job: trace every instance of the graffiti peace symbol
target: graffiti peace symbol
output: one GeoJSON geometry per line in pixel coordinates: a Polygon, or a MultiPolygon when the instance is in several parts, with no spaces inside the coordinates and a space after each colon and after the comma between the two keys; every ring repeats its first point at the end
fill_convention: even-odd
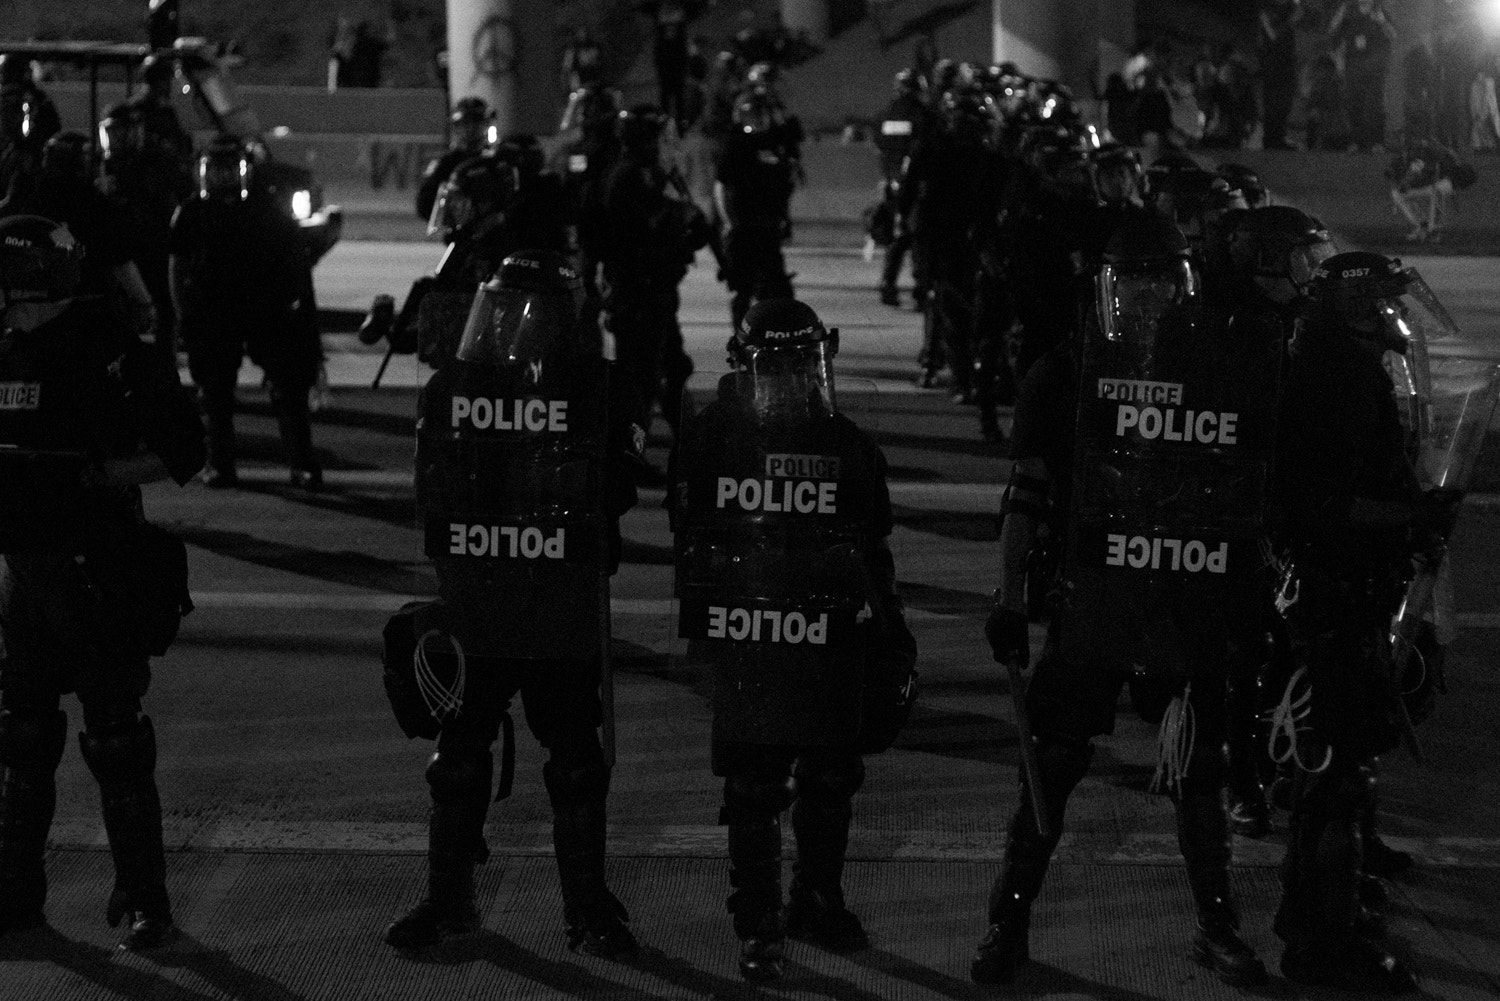
{"type": "Polygon", "coordinates": [[[476,29],[472,37],[471,50],[476,75],[499,79],[510,75],[514,72],[519,56],[519,45],[514,26],[510,18],[493,15],[484,20],[476,29]]]}

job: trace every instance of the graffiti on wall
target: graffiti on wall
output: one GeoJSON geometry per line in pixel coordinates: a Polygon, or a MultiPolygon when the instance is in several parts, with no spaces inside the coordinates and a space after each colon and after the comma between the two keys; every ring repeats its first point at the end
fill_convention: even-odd
{"type": "Polygon", "coordinates": [[[492,81],[504,80],[516,74],[521,56],[520,41],[513,22],[510,18],[498,15],[491,15],[483,20],[473,33],[471,40],[471,56],[474,69],[470,81],[471,85],[482,78],[492,81]]]}
{"type": "Polygon", "coordinates": [[[412,140],[397,141],[370,140],[362,157],[369,165],[369,186],[376,191],[389,186],[399,191],[418,185],[428,161],[444,153],[447,148],[441,142],[412,140]]]}

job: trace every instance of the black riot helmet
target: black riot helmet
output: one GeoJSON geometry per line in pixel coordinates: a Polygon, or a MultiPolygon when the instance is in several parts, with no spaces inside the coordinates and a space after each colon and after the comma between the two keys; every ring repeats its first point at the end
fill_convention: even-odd
{"type": "Polygon", "coordinates": [[[145,143],[145,123],[144,114],[137,104],[119,103],[110,107],[98,124],[98,139],[101,155],[105,161],[127,160],[139,154],[145,143]]]}
{"type": "Polygon", "coordinates": [[[1237,163],[1227,162],[1217,165],[1215,172],[1241,193],[1248,208],[1253,209],[1269,206],[1269,192],[1257,171],[1250,167],[1237,163]]]}
{"type": "Polygon", "coordinates": [[[51,137],[42,149],[42,175],[55,180],[68,180],[84,184],[89,184],[92,171],[90,159],[91,145],[87,136],[80,132],[65,129],[51,137]]]}
{"type": "Polygon", "coordinates": [[[595,84],[578,88],[570,96],[560,127],[561,131],[576,131],[580,137],[587,139],[613,137],[617,118],[622,108],[622,101],[618,90],[595,84]]]}
{"type": "Polygon", "coordinates": [[[198,198],[223,203],[236,203],[248,200],[252,189],[255,159],[250,149],[240,140],[232,135],[222,134],[215,137],[198,157],[197,166],[198,198]]]}
{"type": "Polygon", "coordinates": [[[68,299],[76,292],[80,279],[84,249],[65,225],[40,216],[20,215],[0,219],[0,307],[22,302],[56,302],[68,299]]]}
{"type": "Polygon", "coordinates": [[[736,97],[731,116],[734,131],[746,136],[765,137],[770,135],[785,123],[785,111],[780,101],[768,90],[750,87],[745,89],[736,97]]]}
{"type": "Polygon", "coordinates": [[[449,116],[450,128],[450,148],[476,152],[496,140],[493,111],[481,97],[467,95],[456,102],[449,116]]]}
{"type": "Polygon", "coordinates": [[[1393,303],[1397,302],[1413,283],[1413,274],[1402,267],[1400,261],[1374,252],[1356,251],[1333,255],[1318,265],[1306,287],[1311,319],[1346,328],[1386,349],[1404,350],[1405,340],[1398,331],[1392,331],[1385,321],[1393,303]]]}
{"type": "Polygon", "coordinates": [[[838,330],[826,328],[815,312],[803,302],[789,298],[760,300],[749,308],[729,343],[729,359],[741,374],[741,396],[760,424],[801,423],[830,416],[836,412],[832,363],[838,347],[838,330]]]}
{"type": "Polygon", "coordinates": [[[1286,304],[1301,295],[1321,263],[1334,255],[1336,251],[1328,231],[1319,220],[1291,206],[1266,206],[1242,213],[1229,240],[1230,260],[1240,274],[1253,280],[1266,296],[1279,303],[1286,304]]]}
{"type": "Polygon", "coordinates": [[[1201,168],[1173,170],[1161,176],[1159,183],[1154,183],[1151,190],[1154,207],[1178,225],[1192,242],[1201,243],[1226,212],[1247,207],[1238,192],[1224,178],[1201,168]]]}
{"type": "Polygon", "coordinates": [[[565,373],[577,360],[601,357],[601,343],[595,338],[585,339],[585,326],[578,321],[585,296],[582,277],[562,253],[531,249],[506,256],[493,278],[481,285],[473,303],[455,356],[463,363],[521,368],[534,384],[544,384],[550,370],[556,375],[565,373]]]}
{"type": "Polygon", "coordinates": [[[941,113],[945,131],[962,145],[972,145],[984,143],[991,137],[996,120],[992,103],[986,95],[966,90],[951,90],[943,95],[941,102],[941,113]]]}
{"type": "Polygon", "coordinates": [[[1191,321],[1196,317],[1201,286],[1186,236],[1173,222],[1161,216],[1143,214],[1129,219],[1108,240],[1096,284],[1098,320],[1106,339],[1134,344],[1152,344],[1165,323],[1191,321]]]}
{"type": "Polygon", "coordinates": [[[641,103],[621,111],[616,118],[616,135],[626,155],[637,161],[650,162],[659,158],[661,138],[669,122],[668,116],[655,104],[641,103]]]}
{"type": "Polygon", "coordinates": [[[470,235],[484,220],[503,215],[519,189],[519,172],[516,166],[495,155],[483,154],[461,161],[439,188],[429,220],[428,236],[440,235],[446,243],[470,235]]]}

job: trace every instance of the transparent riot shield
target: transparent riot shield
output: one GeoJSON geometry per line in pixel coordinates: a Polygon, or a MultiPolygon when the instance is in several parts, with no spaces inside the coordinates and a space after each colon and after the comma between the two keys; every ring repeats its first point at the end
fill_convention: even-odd
{"type": "MultiPolygon", "coordinates": [[[[834,745],[852,742],[859,730],[868,620],[875,593],[861,550],[875,492],[874,454],[847,415],[789,422],[768,420],[753,407],[742,373],[695,375],[685,393],[671,500],[675,542],[673,659],[679,666],[712,678],[714,740],[752,743],[834,745]]],[[[850,385],[839,390],[853,404],[873,402],[874,385],[850,385]]]]}
{"type": "Polygon", "coordinates": [[[1115,308],[1117,318],[1093,317],[1084,334],[1076,444],[1061,600],[1063,654],[1075,662],[1112,673],[1156,673],[1186,676],[1223,668],[1217,645],[1253,608],[1265,581],[1264,518],[1279,394],[1279,342],[1241,343],[1199,323],[1191,310],[1173,308],[1126,312],[1119,306],[1128,299],[1101,284],[1100,313],[1115,308]]]}
{"type": "MultiPolygon", "coordinates": [[[[1409,344],[1406,353],[1386,353],[1386,368],[1391,375],[1412,452],[1412,463],[1420,486],[1437,500],[1457,504],[1463,499],[1500,397],[1500,364],[1468,354],[1457,325],[1418,273],[1408,270],[1413,283],[1401,297],[1383,308],[1387,319],[1409,344]]],[[[1440,642],[1451,642],[1456,634],[1447,562],[1421,561],[1391,626],[1392,651],[1396,665],[1406,664],[1422,621],[1431,620],[1440,642]]]]}
{"type": "Polygon", "coordinates": [[[606,429],[605,367],[597,360],[548,383],[518,382],[514,368],[456,363],[434,373],[420,399],[416,477],[425,553],[436,563],[440,595],[453,611],[453,631],[469,654],[526,659],[599,658],[608,610],[608,521],[602,504],[606,429]]]}

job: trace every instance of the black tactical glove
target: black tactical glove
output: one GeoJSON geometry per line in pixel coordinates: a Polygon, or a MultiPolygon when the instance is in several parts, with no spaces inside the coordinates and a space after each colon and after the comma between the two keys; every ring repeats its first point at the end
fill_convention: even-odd
{"type": "Polygon", "coordinates": [[[1018,661],[1029,665],[1029,622],[1026,615],[998,605],[987,619],[984,630],[995,661],[1002,664],[1018,661]]]}
{"type": "Polygon", "coordinates": [[[1441,561],[1454,528],[1463,496],[1459,490],[1435,489],[1424,493],[1417,505],[1412,523],[1411,542],[1412,553],[1417,558],[1433,564],[1441,561]]]}

